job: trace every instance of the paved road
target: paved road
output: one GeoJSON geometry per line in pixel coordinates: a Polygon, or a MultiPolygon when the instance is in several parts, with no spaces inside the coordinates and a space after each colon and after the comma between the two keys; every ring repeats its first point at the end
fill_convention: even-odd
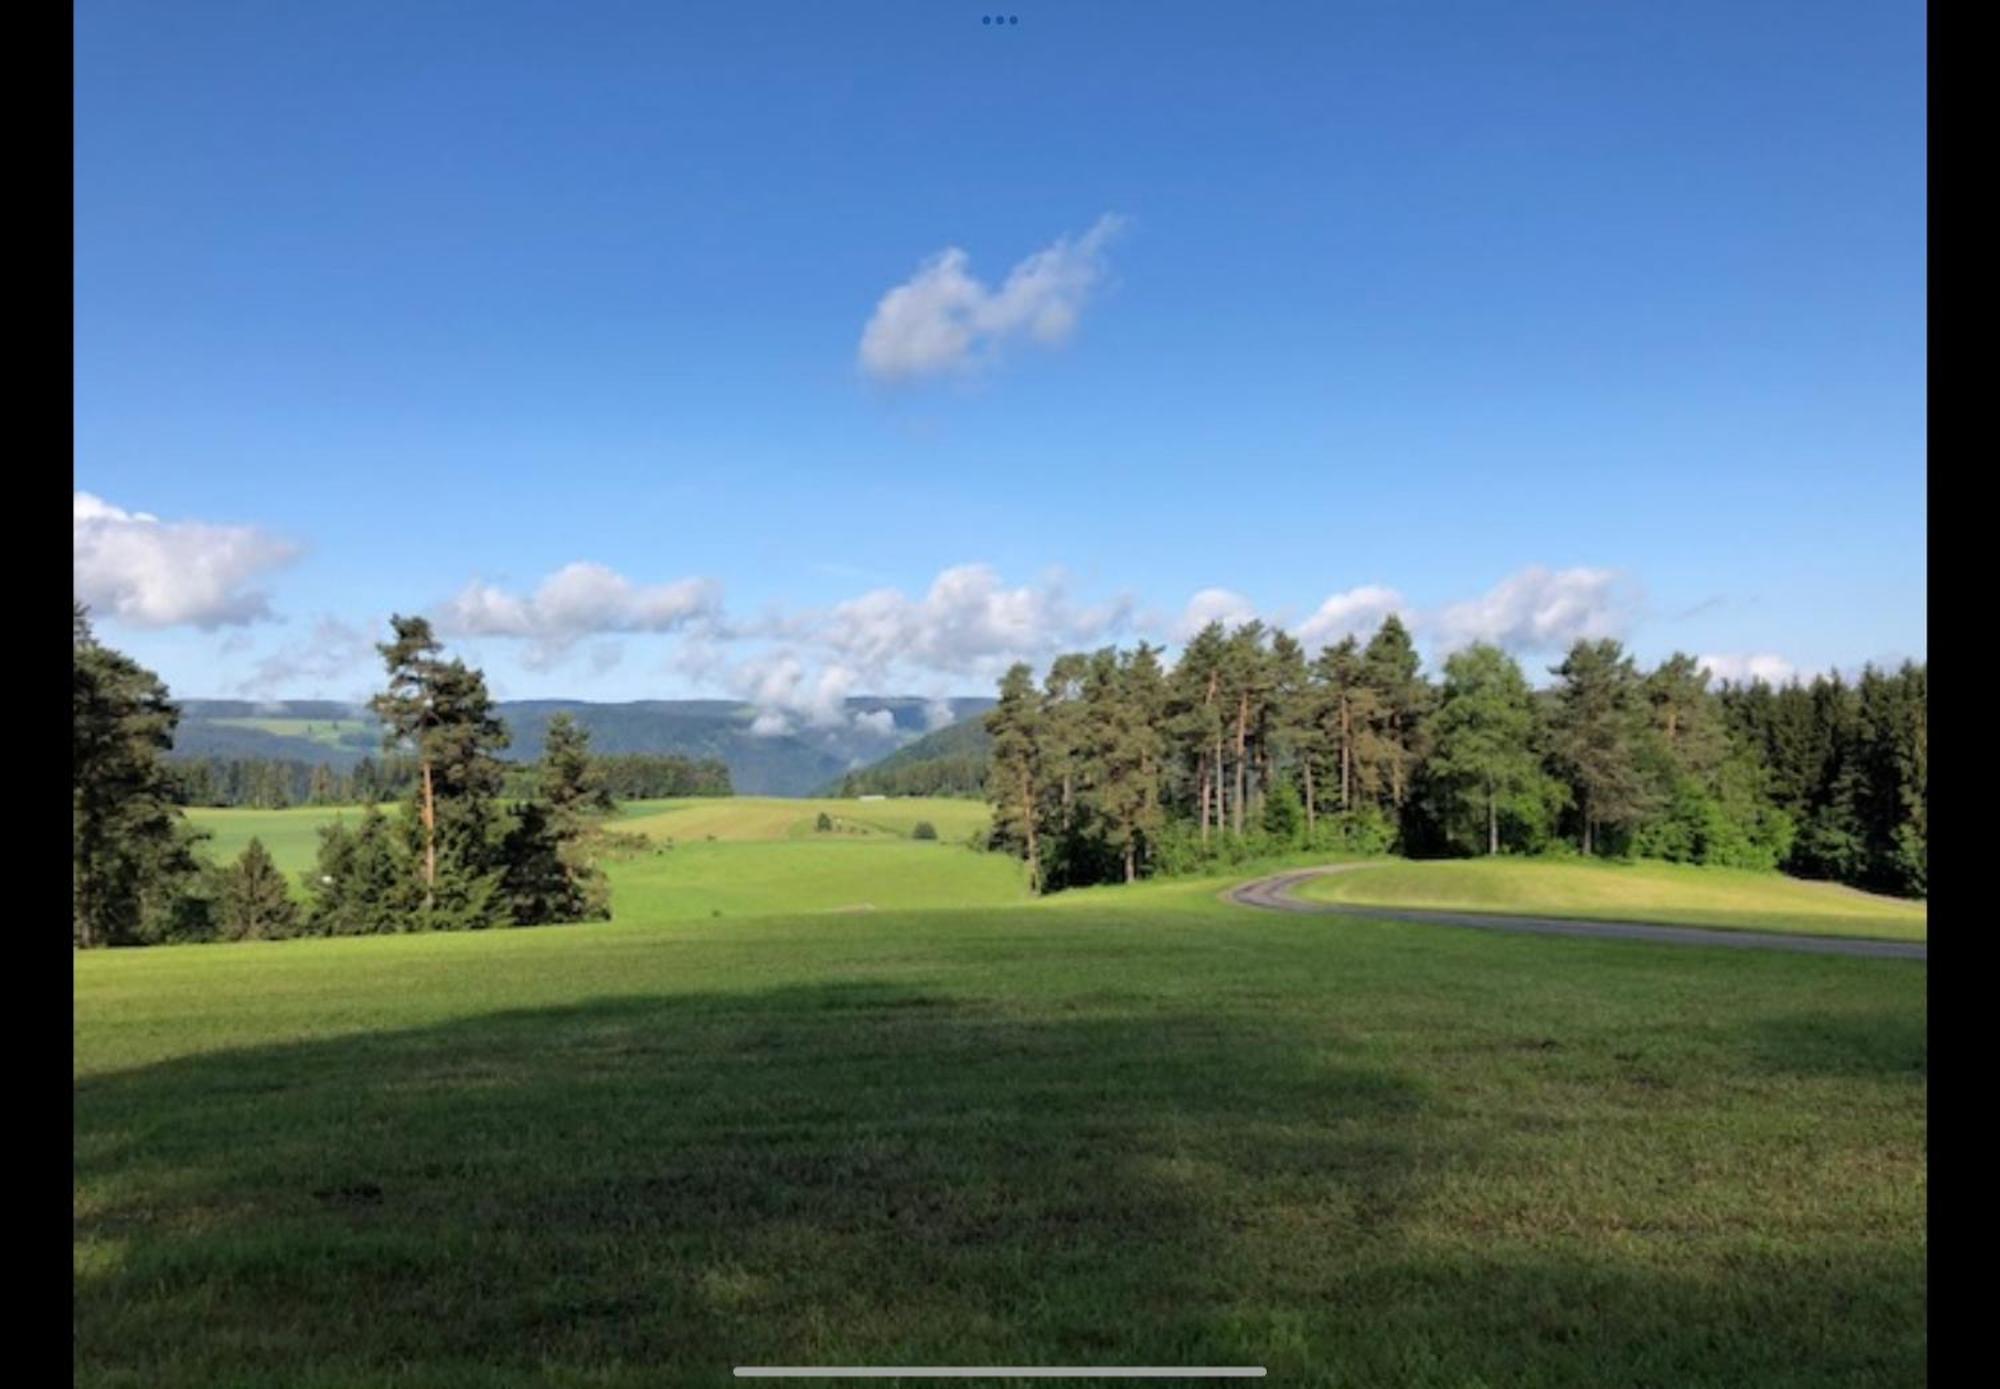
{"type": "Polygon", "coordinates": [[[1305,880],[1368,865],[1347,864],[1283,872],[1243,884],[1226,891],[1227,899],[1243,905],[1299,913],[1332,913],[1390,920],[1534,934],[1606,939],[1631,939],[1661,943],[1927,961],[1927,944],[1919,943],[1728,930],[1658,924],[1588,921],[1553,918],[1378,907],[1300,899],[1290,894],[1305,880]]]}

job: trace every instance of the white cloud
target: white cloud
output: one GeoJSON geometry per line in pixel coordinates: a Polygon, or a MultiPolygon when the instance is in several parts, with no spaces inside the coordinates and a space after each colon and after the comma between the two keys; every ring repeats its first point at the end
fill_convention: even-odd
{"type": "Polygon", "coordinates": [[[1704,654],[1698,658],[1697,666],[1708,671],[1715,680],[1730,683],[1744,683],[1761,680],[1774,685],[1784,684],[1797,674],[1796,667],[1783,657],[1769,653],[1704,654]]]}
{"type": "Polygon", "coordinates": [[[316,619],[309,635],[287,643],[259,660],[250,675],[238,684],[238,692],[245,695],[304,697],[324,697],[336,683],[343,689],[364,688],[373,677],[380,674],[380,656],[368,631],[325,613],[316,619]]]}
{"type": "Polygon", "coordinates": [[[991,566],[970,563],[940,571],[922,599],[912,599],[896,589],[879,589],[836,605],[830,612],[803,620],[812,640],[872,679],[900,667],[993,679],[1015,660],[1036,660],[1059,650],[1090,644],[1121,628],[1130,618],[1129,598],[1086,610],[1072,606],[1057,577],[1036,585],[1006,587],[991,566]]]}
{"type": "Polygon", "coordinates": [[[1297,625],[1294,634],[1310,653],[1336,643],[1349,636],[1373,633],[1390,614],[1407,614],[1407,606],[1398,591],[1379,585],[1366,585],[1328,596],[1314,613],[1297,625]]]}
{"type": "Polygon", "coordinates": [[[1180,616],[1173,624],[1172,631],[1176,640],[1183,641],[1189,640],[1212,621],[1220,621],[1227,627],[1237,627],[1257,617],[1257,609],[1247,597],[1228,589],[1212,587],[1197,591],[1189,600],[1180,616]]]}
{"type": "Polygon", "coordinates": [[[720,586],[707,578],[688,578],[660,585],[640,586],[602,564],[578,560],[545,577],[531,595],[520,596],[475,580],[441,608],[440,625],[448,635],[520,638],[532,642],[525,663],[532,668],[545,668],[564,657],[580,639],[608,633],[664,633],[713,621],[720,615],[720,586]]]}
{"type": "Polygon", "coordinates": [[[96,614],[148,629],[188,624],[204,629],[246,624],[271,617],[267,594],[253,585],[257,579],[297,557],[299,547],[252,527],[190,522],[164,522],[150,513],[125,511],[87,492],[73,491],[73,581],[75,596],[96,614]]]}
{"type": "Polygon", "coordinates": [[[1619,576],[1611,570],[1577,568],[1556,572],[1532,565],[1500,582],[1484,596],[1449,606],[1422,625],[1434,632],[1442,650],[1450,651],[1475,642],[1486,642],[1511,650],[1551,651],[1565,648],[1577,641],[1620,636],[1630,622],[1629,606],[1618,590],[1619,576]]]}
{"type": "Polygon", "coordinates": [[[751,730],[761,735],[790,732],[800,722],[819,728],[839,727],[850,722],[845,702],[858,680],[857,672],[836,662],[812,671],[796,652],[782,649],[745,660],[730,672],[729,679],[738,694],[759,711],[751,730]]]}
{"type": "Polygon", "coordinates": [[[1008,340],[1023,338],[1043,346],[1059,345],[1072,333],[1085,300],[1104,275],[1103,248],[1122,226],[1122,219],[1107,213],[1075,242],[1062,238],[1018,263],[997,289],[989,289],[967,271],[968,255],[953,246],[928,259],[909,280],[884,294],[862,334],[858,355],[864,371],[881,380],[897,380],[961,370],[994,353],[1008,340]]]}
{"type": "Polygon", "coordinates": [[[927,703],[923,711],[926,731],[935,731],[953,725],[957,720],[955,710],[949,701],[939,699],[927,703]]]}
{"type": "Polygon", "coordinates": [[[853,725],[857,730],[883,737],[892,737],[895,733],[895,725],[893,713],[886,708],[862,713],[856,713],[853,717],[853,725]]]}

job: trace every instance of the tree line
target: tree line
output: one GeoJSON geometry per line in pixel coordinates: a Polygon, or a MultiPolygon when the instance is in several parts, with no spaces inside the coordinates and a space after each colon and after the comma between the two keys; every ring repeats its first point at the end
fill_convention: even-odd
{"type": "Polygon", "coordinates": [[[203,835],[185,821],[182,774],[168,761],[179,714],[158,676],[96,640],[82,605],[73,606],[73,941],[79,947],[293,935],[455,929],[609,919],[609,899],[591,847],[615,798],[584,731],[565,715],[552,720],[532,784],[517,800],[504,798],[507,769],[497,757],[509,740],[480,672],[444,655],[426,620],[395,617],[393,641],[380,646],[388,681],[371,705],[384,724],[388,765],[409,766],[400,814],[390,818],[370,802],[354,828],[338,821],[324,828],[306,903],[296,902],[261,842],[253,840],[235,864],[217,868],[197,853],[203,835]]]}
{"type": "Polygon", "coordinates": [[[408,791],[418,773],[413,759],[391,755],[379,763],[366,756],[346,772],[328,764],[292,759],[214,757],[170,760],[168,767],[178,803],[186,806],[279,809],[300,805],[364,805],[397,799],[408,791]]]}
{"type": "Polygon", "coordinates": [[[1481,644],[1451,654],[1436,680],[1425,674],[1406,626],[1392,615],[1365,645],[1352,637],[1310,656],[1294,637],[1256,622],[1203,628],[1169,670],[1152,645],[1058,656],[1039,684],[1025,663],[1008,670],[985,726],[993,741],[984,790],[993,810],[992,844],[1025,859],[1038,891],[1184,871],[1295,849],[1420,855],[1574,852],[1787,871],[1910,896],[1926,892],[1926,667],[1910,662],[1892,673],[1868,667],[1854,684],[1832,675],[1775,687],[1763,682],[1715,686],[1693,658],[1678,653],[1643,673],[1616,640],[1577,641],[1543,690],[1533,688],[1512,655],[1481,644]]]}
{"type": "MultiPolygon", "coordinates": [[[[173,759],[167,764],[177,802],[183,806],[280,809],[301,805],[324,806],[365,805],[398,800],[410,790],[419,775],[416,761],[392,754],[379,763],[365,756],[349,771],[296,759],[226,758],[173,759]]],[[[609,793],[619,800],[733,795],[727,764],[716,758],[695,759],[673,754],[593,755],[593,766],[609,793]]],[[[542,771],[540,763],[507,763],[502,795],[518,799],[531,798],[542,771]]]]}

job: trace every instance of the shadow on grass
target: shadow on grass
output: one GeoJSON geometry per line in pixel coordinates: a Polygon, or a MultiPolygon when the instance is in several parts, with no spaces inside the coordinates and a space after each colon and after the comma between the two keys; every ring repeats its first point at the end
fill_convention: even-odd
{"type": "Polygon", "coordinates": [[[1750,1029],[1747,1039],[1750,1056],[1765,1070],[1786,1074],[1905,1080],[1920,1085],[1927,1081],[1927,1017],[1923,1010],[1885,1009],[1855,1010],[1817,1009],[1762,1019],[1750,1029]]]}
{"type": "Polygon", "coordinates": [[[95,1384],[722,1384],[735,1364],[1264,1364],[1289,1384],[1499,1385],[1900,1383],[1922,1370],[1922,1249],[1739,1250],[1731,1267],[1668,1250],[1611,1250],[1495,1234],[1487,1241],[1413,1239],[1412,1224],[1452,1170],[1481,1161],[1465,1124],[1401,1076],[1252,1018],[1148,1012],[1113,998],[1038,1016],[895,983],[848,983],[741,994],[624,999],[199,1057],[79,1081],[75,1089],[76,1381],[95,1384]]]}
{"type": "Polygon", "coordinates": [[[460,1363],[520,1369],[646,1364],[722,1374],[734,1363],[1213,1361],[1221,1309],[1255,1292],[1255,1270],[1229,1258],[1230,1234],[1254,1216],[1245,1183],[1304,1182],[1368,1238],[1390,1231],[1427,1166],[1404,1138],[1421,1101],[1393,1075],[1311,1061],[1283,1037],[1201,1016],[1023,1018],[900,986],[833,983],[747,995],[607,1000],[564,1009],[500,1014],[429,1028],[202,1056],[78,1082],[75,1101],[78,1368],[154,1374],[175,1360],[204,1371],[460,1363]]]}

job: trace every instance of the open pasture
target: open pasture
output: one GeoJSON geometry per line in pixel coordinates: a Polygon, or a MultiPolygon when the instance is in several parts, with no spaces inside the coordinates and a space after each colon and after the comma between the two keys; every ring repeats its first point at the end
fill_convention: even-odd
{"type": "Polygon", "coordinates": [[[825,798],[721,797],[634,802],[616,825],[622,831],[680,843],[709,840],[731,842],[868,837],[908,838],[919,822],[931,822],[941,841],[962,845],[974,832],[989,823],[989,810],[982,801],[944,798],[887,798],[876,800],[825,798]],[[817,831],[815,822],[825,813],[835,826],[831,832],[817,831]]]}
{"type": "MultiPolygon", "coordinates": [[[[733,1364],[1199,1363],[1268,1365],[1274,1382],[1416,1386],[1903,1385],[1924,1380],[1925,971],[1922,965],[1531,938],[1257,912],[1216,901],[1219,880],[1080,893],[1066,903],[665,920],[631,909],[606,926],[90,952],[75,961],[75,1379],[82,1384],[632,1385],[723,1381],[733,1364]]],[[[950,845],[716,845],[702,852],[874,856],[885,848],[978,862],[950,845]]]]}

